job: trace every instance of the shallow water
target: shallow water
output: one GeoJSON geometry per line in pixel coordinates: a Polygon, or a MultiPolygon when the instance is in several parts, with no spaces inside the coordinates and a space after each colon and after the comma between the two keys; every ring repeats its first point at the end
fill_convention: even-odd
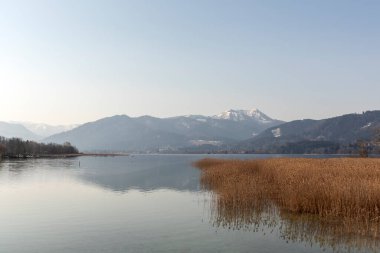
{"type": "MultiPolygon", "coordinates": [[[[301,240],[294,242],[283,239],[279,227],[271,227],[263,226],[255,231],[248,229],[235,229],[216,225],[213,219],[210,193],[201,191],[199,179],[200,171],[190,166],[192,162],[205,157],[205,155],[133,155],[125,157],[82,157],[66,159],[7,160],[0,162],[0,252],[146,252],[321,252],[334,252],[331,248],[301,240]]],[[[244,159],[265,156],[249,155],[219,156],[244,159]]]]}

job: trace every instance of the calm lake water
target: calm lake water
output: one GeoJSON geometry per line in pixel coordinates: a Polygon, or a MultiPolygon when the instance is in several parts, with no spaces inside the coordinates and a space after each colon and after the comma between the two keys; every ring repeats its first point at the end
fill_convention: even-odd
{"type": "MultiPolygon", "coordinates": [[[[181,252],[321,252],[334,252],[331,248],[300,240],[296,242],[284,239],[279,228],[275,226],[271,228],[264,226],[256,230],[244,229],[237,230],[232,228],[217,226],[213,221],[210,208],[210,194],[201,190],[199,179],[200,171],[190,166],[192,162],[205,157],[205,155],[134,155],[125,157],[83,157],[64,159],[7,160],[0,162],[0,252],[36,252],[40,253],[47,252],[181,252]]],[[[258,157],[254,155],[219,156],[244,159],[258,157]]]]}

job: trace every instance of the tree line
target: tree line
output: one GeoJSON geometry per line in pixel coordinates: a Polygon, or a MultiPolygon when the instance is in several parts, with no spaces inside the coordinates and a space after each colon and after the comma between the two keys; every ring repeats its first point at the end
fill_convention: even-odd
{"type": "Polygon", "coordinates": [[[356,144],[359,154],[362,157],[368,157],[370,153],[380,153],[380,127],[374,130],[374,135],[372,139],[373,140],[358,140],[356,144]]]}
{"type": "Polygon", "coordinates": [[[39,143],[32,141],[28,141],[30,140],[25,141],[19,138],[5,138],[0,136],[0,157],[6,157],[11,158],[20,157],[36,157],[44,155],[49,155],[72,154],[78,154],[78,149],[70,144],[68,141],[62,145],[53,143],[44,144],[46,143],[39,143]]]}

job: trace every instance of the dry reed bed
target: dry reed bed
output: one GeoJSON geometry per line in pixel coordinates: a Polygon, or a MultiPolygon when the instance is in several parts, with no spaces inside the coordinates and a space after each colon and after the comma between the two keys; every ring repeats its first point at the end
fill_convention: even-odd
{"type": "Polygon", "coordinates": [[[328,221],[337,222],[348,225],[359,222],[364,225],[355,232],[364,235],[379,236],[380,209],[380,159],[343,158],[325,159],[283,158],[273,158],[275,159],[251,160],[202,159],[194,164],[202,170],[201,183],[205,188],[214,192],[217,197],[219,212],[231,215],[236,219],[250,219],[249,212],[259,214],[263,211],[267,211],[274,206],[283,212],[298,214],[310,214],[317,217],[322,221],[328,221]]]}

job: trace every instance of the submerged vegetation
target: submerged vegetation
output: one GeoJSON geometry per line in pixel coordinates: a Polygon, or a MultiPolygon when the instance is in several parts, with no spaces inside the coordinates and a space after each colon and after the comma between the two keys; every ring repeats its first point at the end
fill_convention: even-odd
{"type": "Polygon", "coordinates": [[[343,158],[329,159],[280,158],[257,160],[232,160],[206,159],[198,161],[195,165],[202,170],[201,183],[204,188],[211,191],[213,195],[212,208],[214,225],[236,229],[249,228],[257,229],[260,224],[270,227],[280,227],[281,237],[287,240],[300,240],[319,243],[323,246],[335,246],[343,245],[360,249],[378,249],[380,238],[380,159],[343,158]]]}
{"type": "Polygon", "coordinates": [[[67,142],[62,145],[51,143],[47,144],[43,143],[39,143],[32,141],[24,141],[18,138],[12,138],[8,139],[0,136],[0,157],[17,158],[36,157],[40,156],[53,155],[57,155],[78,154],[78,149],[67,142]]]}

